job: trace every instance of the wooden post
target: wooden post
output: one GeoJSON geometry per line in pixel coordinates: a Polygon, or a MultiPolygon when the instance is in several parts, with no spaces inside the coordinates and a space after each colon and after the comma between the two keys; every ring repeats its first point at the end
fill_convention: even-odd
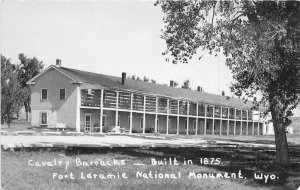
{"type": "Polygon", "coordinates": [[[145,123],[146,119],[146,113],[145,115],[146,107],[146,95],[144,95],[144,101],[143,112],[144,110],[143,115],[143,134],[145,134],[145,125],[146,121],[145,123]]]}
{"type": "Polygon", "coordinates": [[[236,135],[236,118],[237,120],[236,115],[236,108],[234,108],[234,113],[235,111],[234,115],[235,113],[234,120],[234,135],[236,135]]]}
{"type": "Polygon", "coordinates": [[[260,133],[260,123],[259,122],[257,123],[258,127],[258,136],[260,133]]]}
{"type": "Polygon", "coordinates": [[[102,126],[103,120],[103,101],[104,89],[101,89],[101,93],[100,108],[100,133],[103,133],[103,127],[105,126],[102,126]]]}
{"type": "Polygon", "coordinates": [[[180,122],[179,115],[180,114],[179,107],[179,99],[177,103],[178,104],[177,107],[177,135],[179,135],[179,120],[180,122]]]}
{"type": "Polygon", "coordinates": [[[249,126],[248,120],[249,118],[248,117],[249,111],[247,109],[247,116],[246,129],[246,134],[248,137],[248,124],[249,126]]]}
{"type": "Polygon", "coordinates": [[[199,113],[198,107],[198,103],[196,103],[196,130],[195,135],[198,135],[198,111],[199,113]]]}
{"type": "Polygon", "coordinates": [[[158,132],[158,129],[157,126],[158,128],[157,123],[158,113],[157,115],[158,111],[158,97],[156,97],[156,107],[155,120],[155,132],[158,132]]]}
{"type": "Polygon", "coordinates": [[[187,121],[186,125],[187,125],[186,135],[190,134],[189,133],[189,102],[187,102],[187,121]]]}
{"type": "Polygon", "coordinates": [[[204,109],[205,113],[204,126],[204,135],[206,135],[207,121],[207,106],[205,103],[204,107],[205,105],[205,111],[204,109]]]}
{"type": "Polygon", "coordinates": [[[132,119],[133,115],[132,113],[134,112],[132,112],[133,108],[133,93],[131,93],[130,109],[130,126],[129,133],[132,134],[132,123],[133,117],[132,119]]]}
{"type": "Polygon", "coordinates": [[[240,128],[240,135],[242,135],[243,124],[242,119],[242,109],[241,111],[241,115],[240,128]]]}
{"type": "Polygon", "coordinates": [[[167,99],[167,114],[166,127],[166,134],[168,134],[169,128],[169,112],[170,106],[169,99],[167,99]]]}
{"type": "Polygon", "coordinates": [[[228,106],[227,110],[228,108],[228,113],[227,111],[228,115],[227,128],[227,137],[229,134],[230,120],[230,116],[229,118],[230,113],[230,109],[228,106]]]}
{"type": "Polygon", "coordinates": [[[212,135],[214,135],[214,132],[215,128],[214,130],[215,120],[215,106],[213,106],[213,115],[212,119],[213,117],[212,128],[212,135]]]}
{"type": "Polygon", "coordinates": [[[220,135],[222,135],[222,116],[223,118],[222,113],[223,109],[222,111],[223,107],[220,107],[220,135]]]}
{"type": "Polygon", "coordinates": [[[118,125],[118,109],[119,105],[118,107],[119,100],[118,96],[119,98],[119,91],[116,91],[116,109],[115,122],[115,126],[118,127],[117,123],[118,125]]]}
{"type": "Polygon", "coordinates": [[[254,131],[255,125],[253,119],[252,121],[252,137],[254,135],[254,131]]]}
{"type": "Polygon", "coordinates": [[[75,123],[76,127],[76,131],[79,132],[80,132],[80,114],[81,98],[81,94],[79,84],[78,85],[76,88],[77,95],[76,100],[77,100],[76,105],[76,125],[75,123]]]}

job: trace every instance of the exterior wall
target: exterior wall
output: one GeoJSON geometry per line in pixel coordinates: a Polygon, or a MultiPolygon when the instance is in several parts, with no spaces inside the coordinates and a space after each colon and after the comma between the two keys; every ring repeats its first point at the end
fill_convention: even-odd
{"type": "Polygon", "coordinates": [[[234,134],[239,135],[240,135],[241,129],[241,123],[242,122],[238,121],[236,123],[236,133],[234,134]]]}
{"type": "Polygon", "coordinates": [[[152,130],[155,129],[155,115],[153,114],[146,114],[146,122],[145,127],[146,127],[145,129],[146,133],[149,132],[149,131],[152,127],[152,130]]]}
{"type": "Polygon", "coordinates": [[[87,113],[91,114],[91,126],[95,126],[96,125],[100,126],[100,110],[90,109],[80,109],[80,131],[85,131],[85,116],[87,113]]]}
{"type": "Polygon", "coordinates": [[[242,122],[242,135],[246,135],[247,133],[247,123],[246,122],[242,122]]]}
{"type": "Polygon", "coordinates": [[[56,127],[56,123],[65,123],[67,127],[76,128],[76,104],[77,96],[76,85],[70,83],[70,79],[57,71],[53,69],[51,69],[36,79],[35,85],[31,85],[31,105],[32,113],[31,126],[40,126],[40,112],[47,112],[48,116],[48,123],[47,127],[51,128],[52,127],[56,127]],[[66,89],[66,100],[60,100],[59,95],[59,91],[60,87],[66,89]],[[41,100],[41,91],[43,88],[47,88],[47,92],[48,100],[41,100]]]}
{"type": "Polygon", "coordinates": [[[228,121],[224,120],[222,120],[222,126],[221,130],[222,128],[221,134],[223,135],[227,135],[227,125],[228,121]]]}
{"type": "Polygon", "coordinates": [[[213,125],[212,127],[213,123],[213,120],[211,119],[206,119],[206,134],[207,134],[211,135],[212,133],[213,125]]]}
{"type": "Polygon", "coordinates": [[[215,128],[214,127],[215,131],[214,129],[214,135],[219,135],[220,133],[220,120],[216,119],[215,120],[215,124],[214,122],[215,128]]]}
{"type": "Polygon", "coordinates": [[[181,134],[185,135],[186,133],[186,128],[185,130],[186,123],[186,119],[188,118],[184,117],[180,117],[179,120],[179,134],[181,134]]]}
{"type": "Polygon", "coordinates": [[[205,123],[204,119],[200,118],[202,119],[198,119],[198,130],[197,134],[202,135],[204,134],[204,121],[205,123]]]}
{"type": "Polygon", "coordinates": [[[229,124],[229,135],[234,135],[234,121],[230,121],[229,124]]]}
{"type": "MultiPolygon", "coordinates": [[[[115,122],[116,124],[115,120],[116,122],[115,118],[116,112],[114,111],[108,110],[104,110],[103,112],[103,116],[105,116],[105,123],[103,127],[103,132],[107,132],[113,129],[116,125],[115,122]]],[[[99,119],[100,121],[100,113],[98,117],[99,119]]]]}
{"type": "Polygon", "coordinates": [[[133,116],[132,121],[132,131],[136,133],[141,133],[143,132],[143,128],[141,128],[142,124],[141,126],[142,121],[141,119],[143,116],[143,114],[139,113],[133,113],[132,116],[133,116]]]}
{"type": "Polygon", "coordinates": [[[196,122],[195,125],[195,129],[194,126],[194,121],[196,121],[196,119],[191,117],[189,119],[189,123],[188,134],[191,135],[195,135],[196,133],[196,122]]]}
{"type": "Polygon", "coordinates": [[[171,116],[169,116],[169,129],[168,130],[169,134],[176,134],[177,132],[177,117],[171,116]]]}
{"type": "Polygon", "coordinates": [[[163,115],[158,115],[159,123],[158,127],[158,131],[163,134],[166,134],[166,130],[167,128],[166,123],[167,125],[166,120],[167,122],[167,116],[163,115]]]}
{"type": "Polygon", "coordinates": [[[129,123],[129,119],[130,113],[128,112],[119,112],[120,118],[120,127],[125,129],[128,130],[130,129],[129,123]]]}

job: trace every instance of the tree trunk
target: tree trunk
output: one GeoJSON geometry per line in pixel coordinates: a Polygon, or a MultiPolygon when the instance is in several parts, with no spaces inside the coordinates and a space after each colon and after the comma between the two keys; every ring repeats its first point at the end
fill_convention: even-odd
{"type": "Polygon", "coordinates": [[[29,121],[29,105],[27,101],[27,99],[24,103],[25,110],[26,114],[26,121],[29,121]]]}
{"type": "Polygon", "coordinates": [[[283,165],[287,165],[290,163],[290,159],[289,157],[287,139],[286,134],[285,127],[283,127],[281,122],[278,119],[278,113],[272,113],[272,117],[274,130],[275,135],[276,153],[276,163],[283,165]]]}
{"type": "Polygon", "coordinates": [[[11,118],[9,114],[8,113],[7,120],[8,128],[10,128],[11,118]]]}

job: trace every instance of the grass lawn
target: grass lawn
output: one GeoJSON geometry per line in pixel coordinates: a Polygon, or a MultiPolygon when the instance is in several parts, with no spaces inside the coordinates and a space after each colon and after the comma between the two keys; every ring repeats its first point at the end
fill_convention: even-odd
{"type": "Polygon", "coordinates": [[[22,120],[12,120],[11,125],[10,123],[10,127],[9,129],[7,124],[1,124],[1,130],[10,131],[19,131],[28,130],[28,126],[29,127],[31,126],[30,122],[29,122],[22,120]]]}
{"type": "Polygon", "coordinates": [[[293,163],[288,168],[281,168],[271,162],[275,155],[274,151],[250,148],[211,148],[207,149],[193,148],[179,148],[175,149],[167,148],[143,149],[136,148],[92,149],[59,150],[47,151],[41,150],[6,152],[2,152],[1,159],[2,160],[1,167],[2,167],[1,184],[3,189],[158,189],[260,189],[297,189],[300,185],[300,148],[293,147],[290,151],[290,155],[293,163]],[[172,166],[167,161],[167,165],[153,165],[151,159],[169,161],[170,157],[172,161],[172,166]],[[55,164],[61,163],[61,166],[33,166],[36,164],[55,164]],[[262,179],[255,179],[254,175],[255,173],[260,176],[261,172],[266,176],[262,179]],[[158,179],[150,178],[149,171],[151,171],[153,176],[158,175],[158,179]],[[90,166],[83,166],[83,161],[87,161],[90,166]],[[116,178],[108,179],[110,173],[116,178]],[[176,158],[178,165],[174,165],[174,158],[176,158]],[[225,178],[225,172],[227,172],[230,178],[225,178]],[[92,174],[92,179],[88,178],[88,174],[92,174]],[[204,158],[215,158],[214,160],[210,159],[208,161],[204,158]],[[239,170],[241,175],[239,175],[244,178],[238,178],[239,170]],[[212,176],[217,177],[217,173],[219,178],[211,178],[212,176]],[[205,178],[209,173],[211,177],[205,178]],[[61,175],[67,175],[67,179],[61,175]],[[171,179],[172,176],[178,179],[171,179]],[[184,164],[184,160],[189,164],[184,164]],[[73,175],[75,179],[70,179],[73,175]]]}

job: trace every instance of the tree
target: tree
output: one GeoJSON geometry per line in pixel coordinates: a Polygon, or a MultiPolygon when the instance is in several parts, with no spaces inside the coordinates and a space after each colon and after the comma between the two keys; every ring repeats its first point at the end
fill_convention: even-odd
{"type": "Polygon", "coordinates": [[[148,79],[145,75],[143,79],[144,82],[148,82],[149,81],[149,77],[148,79]]]}
{"type": "Polygon", "coordinates": [[[136,80],[136,76],[134,75],[132,75],[131,78],[132,80],[136,80]]]}
{"type": "Polygon", "coordinates": [[[156,84],[156,80],[152,79],[151,78],[151,83],[152,83],[156,84]]]}
{"type": "MultiPolygon", "coordinates": [[[[231,89],[237,96],[244,95],[246,99],[258,92],[262,93],[262,99],[254,105],[253,109],[257,109],[262,100],[268,102],[265,112],[271,112],[275,135],[276,153],[276,162],[285,165],[289,164],[288,148],[285,128],[290,124],[291,111],[299,102],[299,92],[296,87],[299,83],[299,78],[297,66],[297,61],[299,64],[300,46],[300,2],[294,1],[177,1],[159,1],[154,5],[160,5],[165,15],[163,19],[165,24],[163,31],[162,38],[166,41],[167,49],[163,54],[166,55],[171,55],[173,63],[187,63],[195,55],[199,55],[197,50],[203,50],[215,55],[222,53],[227,57],[226,64],[231,70],[234,78],[236,82],[232,84],[231,89]]],[[[202,55],[198,57],[201,59],[202,55]]]]}
{"type": "Polygon", "coordinates": [[[25,108],[26,114],[26,120],[28,121],[29,118],[28,115],[31,112],[30,101],[31,94],[30,87],[25,83],[40,73],[44,67],[43,63],[36,58],[35,57],[31,58],[26,57],[22,52],[20,55],[19,53],[19,58],[20,62],[18,70],[18,79],[19,81],[24,94],[24,99],[23,103],[25,108]]]}
{"type": "Polygon", "coordinates": [[[180,84],[178,82],[174,81],[173,85],[175,86],[173,87],[176,87],[180,84]]]}
{"type": "Polygon", "coordinates": [[[23,96],[23,91],[20,87],[20,84],[17,77],[17,66],[11,63],[9,59],[7,59],[3,56],[1,56],[1,123],[7,122],[9,129],[10,127],[11,119],[13,114],[18,112],[22,104],[23,96]]]}
{"type": "Polygon", "coordinates": [[[187,80],[185,80],[182,86],[183,89],[187,89],[191,90],[190,86],[190,82],[187,78],[187,80]]]}

